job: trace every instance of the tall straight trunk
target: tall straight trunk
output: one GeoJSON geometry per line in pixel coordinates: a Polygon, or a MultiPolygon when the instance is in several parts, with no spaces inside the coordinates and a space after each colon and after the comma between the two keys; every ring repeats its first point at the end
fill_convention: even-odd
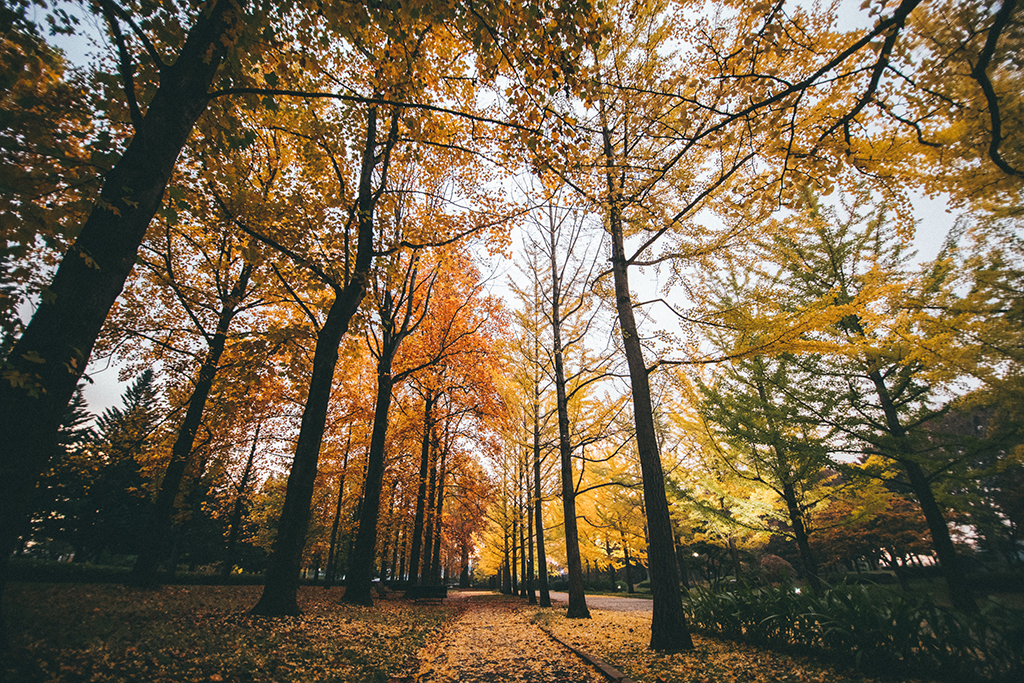
{"type": "Polygon", "coordinates": [[[541,461],[539,411],[539,387],[535,381],[534,390],[533,433],[533,472],[534,498],[537,553],[539,593],[539,606],[544,607],[551,607],[550,593],[548,583],[543,519],[542,514],[541,461]]]}
{"type": "Polygon", "coordinates": [[[561,473],[561,484],[568,576],[568,599],[567,617],[572,618],[590,618],[584,592],[575,505],[575,490],[572,466],[572,450],[562,349],[560,309],[560,286],[555,251],[553,243],[550,256],[552,274],[551,317],[553,340],[555,379],[561,473]]]}
{"type": "Polygon", "coordinates": [[[339,479],[336,507],[331,532],[325,583],[325,588],[331,587],[334,583],[337,572],[337,544],[344,493],[347,468],[351,447],[351,425],[349,428],[342,469],[339,479]]]}
{"type": "Polygon", "coordinates": [[[537,599],[534,580],[535,575],[534,546],[534,524],[533,519],[534,509],[531,503],[529,494],[530,488],[530,472],[527,467],[526,476],[527,520],[527,547],[528,551],[527,574],[527,586],[528,600],[529,604],[537,604],[537,599]]]}
{"type": "Polygon", "coordinates": [[[622,533],[622,538],[624,554],[625,570],[625,575],[627,586],[627,592],[632,595],[635,591],[628,543],[624,533],[622,533]]]}
{"type": "Polygon", "coordinates": [[[381,164],[386,174],[388,154],[394,143],[394,133],[389,138],[384,155],[377,155],[377,111],[372,106],[368,112],[358,196],[358,242],[354,267],[346,286],[339,291],[317,336],[306,404],[304,409],[276,537],[267,569],[264,590],[252,613],[267,616],[296,615],[300,613],[296,600],[301,562],[327,412],[340,343],[365,294],[373,253],[374,212],[377,196],[373,189],[372,182],[376,167],[381,164]]]}
{"type": "Polygon", "coordinates": [[[406,573],[406,564],[408,557],[407,555],[409,542],[408,533],[408,526],[403,527],[402,540],[399,555],[399,562],[397,572],[397,579],[399,582],[403,582],[407,580],[406,573]]]}
{"type": "Polygon", "coordinates": [[[959,609],[974,612],[977,608],[965,569],[956,551],[943,514],[936,500],[929,481],[919,463],[906,457],[911,451],[908,437],[881,373],[876,369],[868,374],[875,387],[886,421],[887,430],[894,439],[900,456],[897,460],[903,467],[923,513],[932,539],[932,544],[945,577],[951,602],[959,609]]]}
{"type": "MultiPolygon", "coordinates": [[[[5,375],[25,381],[0,381],[0,523],[0,600],[6,583],[8,558],[17,549],[19,535],[24,532],[36,487],[54,449],[64,410],[70,401],[105,320],[132,269],[148,225],[158,209],[175,163],[195,124],[208,105],[208,90],[232,42],[231,36],[244,19],[245,0],[215,2],[199,14],[173,64],[162,69],[160,83],[121,159],[105,177],[100,197],[62,261],[32,319],[5,360],[5,375]]],[[[0,648],[6,643],[5,622],[0,602],[0,648]]]]}
{"type": "Polygon", "coordinates": [[[511,583],[509,577],[509,550],[508,533],[507,530],[503,533],[503,541],[504,545],[503,554],[503,561],[501,571],[501,591],[503,594],[507,594],[511,593],[511,583]]]}
{"type": "MultiPolygon", "coordinates": [[[[767,416],[767,423],[771,437],[771,445],[783,484],[782,496],[787,507],[787,512],[797,545],[804,574],[814,590],[820,590],[822,586],[818,573],[818,568],[810,548],[807,530],[804,521],[804,513],[800,506],[795,487],[789,479],[789,462],[788,453],[781,440],[781,428],[777,426],[771,414],[770,408],[773,403],[763,380],[764,372],[763,367],[759,361],[756,366],[758,370],[756,385],[759,398],[767,416]]],[[[734,539],[730,538],[730,545],[737,578],[739,578],[740,565],[734,539]]]]}
{"type": "Polygon", "coordinates": [[[521,505],[517,505],[517,511],[520,517],[519,534],[520,558],[521,584],[520,597],[528,597],[530,590],[530,577],[528,573],[527,551],[528,547],[525,538],[525,527],[529,526],[522,520],[522,509],[521,505]]]}
{"type": "Polygon", "coordinates": [[[410,584],[417,584],[419,580],[419,568],[424,526],[425,509],[427,502],[428,473],[430,466],[430,452],[432,407],[435,399],[433,392],[428,390],[424,403],[424,423],[421,446],[421,453],[412,544],[410,552],[409,577],[410,584]]]}
{"type": "Polygon", "coordinates": [[[444,447],[440,455],[439,472],[437,482],[436,500],[434,513],[432,558],[429,575],[431,583],[436,584],[440,583],[441,575],[441,548],[445,483],[447,476],[447,462],[448,448],[444,447]]]}
{"type": "Polygon", "coordinates": [[[648,554],[653,600],[650,648],[658,650],[693,649],[693,644],[682,606],[677,566],[674,551],[673,534],[655,428],[648,373],[634,316],[628,278],[628,264],[625,256],[621,196],[615,176],[616,159],[602,101],[601,108],[603,142],[607,173],[607,195],[608,225],[612,243],[612,267],[619,324],[630,376],[638,456],[640,461],[649,539],[648,554]]]}
{"type": "MultiPolygon", "coordinates": [[[[433,546],[434,512],[436,493],[436,483],[438,467],[439,463],[435,461],[431,466],[428,484],[428,497],[424,530],[424,556],[420,575],[422,584],[429,582],[428,571],[431,563],[433,546]]],[[[437,444],[434,444],[435,454],[437,451],[437,444]]]]}
{"type": "Polygon", "coordinates": [[[246,490],[252,473],[259,436],[262,424],[257,424],[241,481],[238,487],[238,491],[229,522],[229,535],[226,547],[225,556],[220,576],[227,578],[233,570],[236,546],[241,524],[241,520],[245,510],[246,490]]]}
{"type": "Polygon", "coordinates": [[[326,322],[318,333],[307,401],[304,411],[277,532],[267,569],[264,589],[260,599],[252,609],[252,613],[268,616],[298,615],[300,611],[296,599],[299,582],[301,562],[318,464],[320,447],[325,426],[330,392],[340,343],[351,315],[345,316],[349,306],[339,297],[332,306],[326,322]]]}
{"type": "Polygon", "coordinates": [[[172,522],[175,502],[186,472],[193,459],[193,446],[226,343],[229,327],[245,294],[253,268],[250,263],[245,263],[231,292],[223,302],[215,332],[210,339],[208,352],[199,371],[196,383],[183,420],[172,448],[171,457],[165,472],[157,499],[150,508],[148,519],[139,540],[139,552],[129,580],[136,585],[154,585],[158,582],[157,569],[167,549],[166,544],[172,522]]]}
{"type": "Polygon", "coordinates": [[[460,555],[460,569],[459,588],[470,588],[469,559],[469,547],[468,543],[464,542],[461,544],[460,555]]]}
{"type": "Polygon", "coordinates": [[[517,528],[518,518],[513,512],[511,534],[511,562],[510,566],[511,586],[511,594],[515,595],[518,591],[518,574],[517,551],[517,528]]]}
{"type": "Polygon", "coordinates": [[[359,526],[351,559],[344,597],[345,602],[372,607],[373,601],[371,592],[377,537],[377,525],[385,464],[385,451],[389,409],[392,398],[393,382],[391,371],[394,349],[384,354],[378,363],[377,395],[373,428],[368,456],[359,526]]]}

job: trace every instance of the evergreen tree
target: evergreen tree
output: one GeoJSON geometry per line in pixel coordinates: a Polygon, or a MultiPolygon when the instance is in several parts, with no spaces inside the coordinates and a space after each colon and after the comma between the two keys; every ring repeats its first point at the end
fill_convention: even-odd
{"type": "Polygon", "coordinates": [[[148,491],[142,471],[142,464],[159,445],[160,412],[154,373],[149,368],[140,374],[124,393],[121,406],[108,408],[96,421],[96,435],[93,445],[96,455],[96,475],[88,491],[88,506],[86,512],[91,530],[89,545],[97,550],[106,550],[115,554],[130,554],[134,552],[148,503],[148,491]]]}

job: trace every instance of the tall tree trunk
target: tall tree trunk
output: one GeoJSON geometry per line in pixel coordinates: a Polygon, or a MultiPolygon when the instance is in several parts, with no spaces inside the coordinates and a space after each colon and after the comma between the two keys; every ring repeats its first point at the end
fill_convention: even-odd
{"type": "Polygon", "coordinates": [[[515,511],[513,511],[512,522],[512,526],[510,535],[511,541],[511,560],[510,567],[511,589],[510,591],[512,595],[518,594],[518,584],[517,539],[517,525],[518,519],[515,511]]]}
{"type": "MultiPolygon", "coordinates": [[[[5,360],[5,381],[0,382],[0,530],[0,601],[6,583],[8,558],[17,547],[18,536],[24,532],[36,485],[52,453],[64,410],[71,399],[102,326],[131,271],[149,223],[160,206],[165,188],[177,159],[194,126],[208,104],[207,92],[232,41],[229,37],[243,19],[245,0],[215,3],[198,16],[173,64],[162,69],[159,85],[123,156],[105,178],[99,200],[61,263],[30,323],[5,360]]],[[[0,648],[6,643],[5,621],[0,603],[0,648]]]]}
{"type": "Polygon", "coordinates": [[[469,559],[469,545],[467,542],[463,541],[461,545],[460,560],[460,569],[459,588],[470,588],[469,559]]]}
{"type": "Polygon", "coordinates": [[[148,519],[140,538],[138,555],[129,580],[136,585],[157,585],[157,568],[166,550],[165,542],[169,534],[176,500],[188,467],[192,460],[194,443],[226,343],[229,327],[245,294],[253,267],[250,263],[245,263],[231,292],[222,305],[215,333],[211,338],[207,355],[199,371],[196,384],[189,401],[185,416],[173,445],[170,461],[165,472],[157,499],[150,508],[148,519]]]}
{"type": "MultiPolygon", "coordinates": [[[[794,487],[788,483],[783,486],[783,496],[787,506],[788,514],[798,548],[804,572],[813,589],[818,591],[823,587],[818,574],[818,568],[809,544],[809,538],[803,520],[803,514],[798,503],[794,487]]],[[[732,546],[736,543],[731,538],[732,546]]]]}
{"type": "Polygon", "coordinates": [[[885,417],[888,431],[895,440],[900,457],[896,458],[904,468],[926,520],[932,540],[933,547],[938,557],[946,582],[951,602],[959,609],[972,612],[977,610],[972,590],[962,563],[956,551],[944,517],[934,495],[927,477],[919,463],[906,456],[912,452],[907,435],[883,378],[877,369],[868,373],[875,387],[885,417]]]}
{"type": "Polygon", "coordinates": [[[434,444],[435,460],[431,467],[428,482],[428,497],[424,527],[424,555],[421,572],[421,583],[428,583],[429,568],[431,564],[433,544],[434,512],[436,493],[436,483],[439,457],[436,440],[434,444]]]}
{"type": "Polygon", "coordinates": [[[509,551],[508,534],[507,529],[503,534],[504,549],[503,550],[503,561],[501,569],[501,592],[504,594],[511,594],[511,582],[509,576],[509,551]]]}
{"type": "MultiPolygon", "coordinates": [[[[519,530],[520,561],[521,581],[521,586],[520,595],[525,598],[528,597],[530,590],[530,577],[528,573],[527,551],[528,547],[525,538],[525,527],[528,526],[522,518],[522,505],[517,503],[517,513],[520,519],[519,530]]],[[[521,487],[523,477],[519,476],[519,484],[521,487]]]]}
{"type": "Polygon", "coordinates": [[[435,585],[439,584],[441,579],[441,549],[445,482],[447,475],[447,461],[448,449],[446,445],[440,455],[439,472],[437,482],[437,487],[433,529],[433,540],[432,559],[430,567],[430,582],[435,585]]]}
{"type": "Polygon", "coordinates": [[[262,424],[258,423],[256,428],[241,480],[229,523],[229,536],[221,572],[222,577],[228,577],[233,569],[237,542],[241,524],[241,520],[244,513],[246,497],[246,491],[253,468],[258,440],[262,424]]]}
{"type": "Polygon", "coordinates": [[[421,447],[421,453],[412,544],[410,554],[409,577],[409,583],[413,585],[419,583],[419,568],[424,526],[428,479],[428,473],[430,466],[430,447],[432,407],[435,399],[432,391],[428,390],[424,403],[424,424],[421,447]]]}
{"type": "MultiPolygon", "coordinates": [[[[337,292],[326,320],[318,333],[308,391],[277,533],[266,573],[266,583],[260,599],[252,609],[252,613],[268,616],[296,615],[300,613],[296,600],[301,562],[327,412],[340,341],[348,329],[349,323],[365,295],[373,253],[374,210],[377,199],[372,184],[375,169],[380,163],[386,172],[388,154],[377,155],[377,109],[372,107],[368,110],[358,197],[358,243],[354,267],[346,286],[337,292]]],[[[393,132],[388,141],[385,153],[395,144],[393,132]]]]}
{"type": "Polygon", "coordinates": [[[385,451],[389,409],[392,397],[393,382],[391,367],[394,350],[387,351],[378,362],[377,396],[371,442],[368,454],[359,527],[350,564],[344,602],[372,607],[373,601],[371,592],[377,537],[377,525],[385,464],[385,451]]]}
{"type": "Polygon", "coordinates": [[[525,472],[526,480],[527,518],[527,545],[528,551],[527,574],[527,582],[528,604],[537,604],[537,599],[534,580],[535,575],[534,546],[534,524],[533,520],[534,508],[529,494],[531,486],[530,471],[528,467],[525,472]]]}
{"type": "Polygon", "coordinates": [[[552,237],[550,260],[552,273],[551,310],[556,395],[561,473],[561,484],[568,576],[568,599],[567,617],[572,618],[590,618],[583,587],[575,503],[575,485],[572,468],[572,451],[561,337],[560,287],[554,241],[552,237]]]}
{"type": "Polygon", "coordinates": [[[657,650],[693,649],[693,644],[682,607],[677,566],[674,553],[673,534],[654,422],[648,373],[634,316],[628,280],[628,264],[625,257],[621,197],[615,177],[615,154],[603,107],[601,103],[603,141],[607,172],[608,223],[612,244],[612,267],[619,324],[629,371],[632,393],[637,449],[641,467],[649,540],[648,554],[653,598],[652,630],[650,648],[657,650]]]}
{"type": "Polygon", "coordinates": [[[541,461],[539,411],[539,387],[535,381],[534,390],[533,433],[533,470],[534,498],[537,553],[539,594],[539,606],[544,607],[551,607],[550,593],[548,583],[543,519],[542,512],[541,461]]]}
{"type": "Polygon", "coordinates": [[[629,547],[624,533],[622,533],[622,538],[624,554],[625,568],[625,575],[627,586],[627,591],[630,595],[635,593],[634,583],[632,574],[631,561],[629,553],[629,547]]]}

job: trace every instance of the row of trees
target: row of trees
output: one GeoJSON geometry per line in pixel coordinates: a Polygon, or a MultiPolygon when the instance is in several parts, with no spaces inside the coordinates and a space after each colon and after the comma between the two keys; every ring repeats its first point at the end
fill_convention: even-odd
{"type": "MultiPolygon", "coordinates": [[[[700,390],[706,427],[702,457],[725,450],[715,470],[750,475],[729,450],[782,460],[784,436],[802,452],[832,451],[843,439],[901,466],[923,511],[944,567],[954,585],[963,577],[929,496],[936,473],[922,469],[910,429],[919,426],[910,352],[880,353],[878,339],[909,334],[887,299],[909,280],[852,280],[791,258],[802,237],[779,213],[815,211],[809,194],[857,188],[887,205],[904,235],[912,228],[908,188],[947,193],[954,203],[989,211],[1016,206],[1021,188],[1017,54],[1021,14],[1012,0],[992,11],[985,3],[885,1],[865,6],[865,28],[841,30],[834,6],[788,8],[781,2],[744,4],[652,1],[351,5],[219,1],[200,8],[186,3],[101,2],[87,7],[105,28],[110,50],[96,70],[69,76],[20,3],[3,9],[6,93],[5,188],[5,350],[0,418],[5,439],[0,464],[1,561],[16,545],[55,447],[63,412],[93,351],[116,353],[167,369],[173,435],[160,469],[134,576],[150,583],[163,557],[184,485],[202,468],[203,440],[231,439],[209,421],[221,409],[228,423],[261,406],[291,405],[294,441],[259,613],[291,614],[330,423],[369,419],[346,599],[366,603],[391,494],[412,500],[425,527],[447,499],[445,480],[458,459],[441,434],[489,433],[471,422],[487,418],[512,440],[508,490],[519,490],[512,538],[543,534],[541,418],[556,426],[561,511],[572,616],[583,616],[579,522],[614,530],[615,504],[588,515],[580,495],[605,488],[643,505],[646,556],[654,598],[653,648],[688,648],[669,495],[673,477],[659,411],[660,365],[747,358],[739,372],[759,390],[745,423],[730,425],[728,405],[735,394],[709,376],[700,390]],[[548,208],[528,259],[534,285],[519,287],[533,330],[519,341],[522,395],[492,402],[486,381],[438,370],[495,346],[483,329],[500,318],[479,298],[466,241],[501,251],[524,209],[498,191],[498,180],[526,170],[538,178],[537,200],[548,208]],[[876,399],[883,418],[810,422],[798,411],[765,412],[786,383],[785,352],[801,364],[826,350],[861,363],[861,377],[848,390],[855,411],[876,399]],[[660,265],[688,297],[669,306],[684,324],[684,343],[640,333],[651,303],[635,300],[629,276],[660,265]],[[416,383],[422,404],[417,479],[389,488],[404,449],[392,450],[394,399],[416,383]],[[729,307],[703,274],[724,267],[739,276],[761,260],[793,275],[790,299],[724,290],[744,304],[729,307]],[[601,216],[610,268],[582,250],[579,211],[601,216]],[[373,409],[357,413],[356,358],[373,368],[373,409]],[[737,332],[710,358],[699,345],[706,328],[737,332]],[[18,305],[38,295],[36,312],[22,329],[18,305]],[[609,374],[629,378],[626,392],[606,389],[609,374]],[[541,408],[541,375],[554,393],[550,410],[541,408]],[[599,316],[600,300],[614,303],[614,316],[599,316]],[[599,328],[613,344],[587,342],[599,328]],[[533,496],[526,484],[532,450],[533,496]]],[[[971,371],[989,387],[1004,380],[1015,359],[991,354],[988,333],[975,309],[1005,304],[1008,295],[974,298],[941,286],[942,306],[926,310],[948,345],[978,335],[975,366],[936,361],[950,381],[971,371]]],[[[48,17],[54,31],[73,31],[68,13],[58,6],[48,17]]],[[[430,552],[417,522],[409,556],[430,552]]],[[[804,504],[779,480],[787,511],[804,504]]],[[[800,409],[828,413],[820,396],[800,409]]]]}

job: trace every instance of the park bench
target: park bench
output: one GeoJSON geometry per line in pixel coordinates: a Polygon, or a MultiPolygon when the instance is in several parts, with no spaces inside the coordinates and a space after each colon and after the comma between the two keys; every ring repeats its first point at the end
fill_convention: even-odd
{"type": "Polygon", "coordinates": [[[406,599],[417,601],[443,601],[447,596],[447,587],[444,585],[414,585],[407,588],[404,595],[406,599]]]}

